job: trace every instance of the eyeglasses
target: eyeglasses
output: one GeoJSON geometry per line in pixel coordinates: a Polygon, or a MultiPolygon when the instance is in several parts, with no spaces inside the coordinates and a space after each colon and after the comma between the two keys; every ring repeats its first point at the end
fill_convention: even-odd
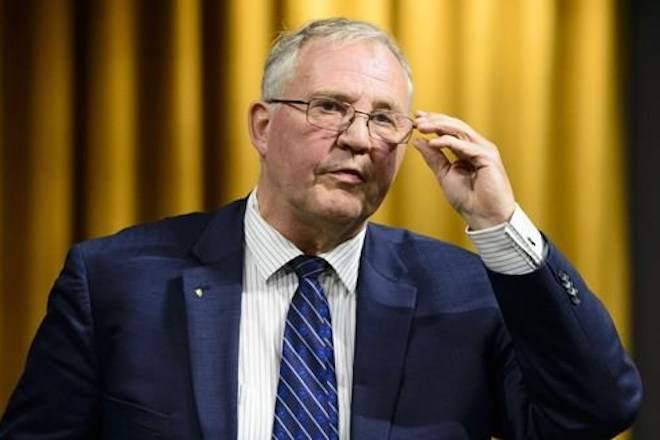
{"type": "Polygon", "coordinates": [[[318,128],[338,132],[343,132],[352,124],[357,114],[367,115],[367,129],[371,138],[391,144],[406,144],[410,138],[414,127],[413,120],[401,113],[383,109],[368,113],[357,110],[349,103],[329,98],[314,98],[308,101],[280,99],[271,99],[265,102],[270,103],[307,105],[306,116],[308,123],[318,128]]]}

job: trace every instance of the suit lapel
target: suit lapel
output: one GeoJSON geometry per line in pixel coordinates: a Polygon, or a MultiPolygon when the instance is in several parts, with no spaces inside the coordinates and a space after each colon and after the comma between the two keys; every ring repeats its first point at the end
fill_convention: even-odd
{"type": "MultiPolygon", "coordinates": [[[[203,264],[183,272],[183,288],[188,326],[189,351],[195,400],[203,438],[237,438],[238,359],[242,281],[245,200],[241,200],[217,212],[192,250],[203,264]]],[[[357,291],[356,332],[351,413],[351,438],[388,438],[401,381],[409,332],[416,302],[416,288],[409,280],[400,245],[390,241],[392,235],[370,225],[367,232],[360,268],[357,291]]]]}
{"type": "Polygon", "coordinates": [[[238,356],[242,283],[243,247],[243,222],[245,202],[239,201],[217,212],[195,246],[193,252],[203,264],[183,272],[183,291],[186,307],[189,349],[193,387],[201,431],[204,438],[236,438],[237,429],[238,356]]]}
{"type": "Polygon", "coordinates": [[[353,372],[353,389],[351,411],[351,438],[367,439],[374,438],[383,439],[388,438],[400,386],[408,338],[416,302],[416,287],[409,281],[407,270],[402,260],[403,254],[400,245],[390,242],[391,235],[382,230],[369,226],[360,268],[357,293],[356,330],[355,353],[353,372]]]}

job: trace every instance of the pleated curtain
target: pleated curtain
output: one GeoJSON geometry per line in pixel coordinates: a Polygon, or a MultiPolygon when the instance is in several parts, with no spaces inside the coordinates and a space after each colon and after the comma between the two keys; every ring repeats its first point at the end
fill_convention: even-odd
{"type": "MultiPolygon", "coordinates": [[[[412,64],[415,83],[414,109],[443,112],[463,119],[499,146],[519,203],[542,230],[567,254],[610,310],[625,342],[630,341],[628,235],[625,186],[626,154],[622,130],[622,79],[621,26],[615,0],[229,0],[224,2],[195,0],[104,0],[85,2],[57,0],[3,1],[0,10],[0,261],[0,412],[22,369],[30,342],[45,311],[48,292],[61,267],[67,249],[76,241],[108,234],[135,223],[192,211],[213,209],[250,191],[258,177],[259,162],[246,133],[248,103],[258,98],[262,66],[270,45],[279,30],[294,28],[310,19],[340,15],[370,21],[394,33],[412,64]]],[[[469,247],[462,220],[452,211],[418,153],[410,146],[397,180],[374,221],[407,228],[469,247]]]]}

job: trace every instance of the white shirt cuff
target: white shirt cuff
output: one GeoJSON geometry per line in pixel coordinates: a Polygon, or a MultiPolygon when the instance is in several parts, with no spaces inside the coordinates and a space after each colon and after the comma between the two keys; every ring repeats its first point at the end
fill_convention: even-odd
{"type": "Polygon", "coordinates": [[[474,244],[487,268],[495,272],[513,275],[520,275],[532,272],[543,264],[547,246],[541,234],[517,203],[514,212],[511,218],[508,222],[475,231],[466,228],[466,233],[474,244]]]}

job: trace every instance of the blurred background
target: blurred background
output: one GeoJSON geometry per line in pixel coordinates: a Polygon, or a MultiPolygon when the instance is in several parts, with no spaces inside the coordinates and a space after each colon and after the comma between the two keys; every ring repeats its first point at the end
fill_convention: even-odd
{"type": "MultiPolygon", "coordinates": [[[[21,372],[31,340],[45,312],[48,293],[71,243],[109,233],[135,223],[191,211],[211,210],[248,193],[256,181],[259,163],[246,135],[247,106],[258,97],[262,66],[270,45],[280,29],[292,29],[310,19],[340,15],[373,22],[394,34],[410,60],[416,85],[415,108],[459,116],[499,146],[519,202],[538,226],[566,253],[608,307],[625,344],[639,364],[645,385],[645,405],[633,433],[621,438],[660,439],[660,327],[660,259],[658,255],[660,207],[657,180],[660,158],[656,133],[660,120],[660,4],[651,0],[631,3],[611,0],[128,0],[0,0],[0,414],[21,372]]],[[[469,247],[459,218],[450,210],[433,178],[414,149],[410,148],[394,187],[374,220],[405,227],[469,247]]]]}

